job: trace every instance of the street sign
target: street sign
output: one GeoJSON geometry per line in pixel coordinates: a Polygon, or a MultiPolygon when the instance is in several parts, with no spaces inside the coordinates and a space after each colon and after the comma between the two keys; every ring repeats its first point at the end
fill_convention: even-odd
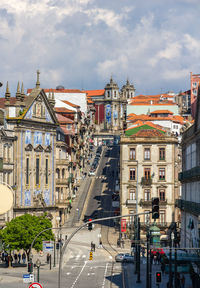
{"type": "Polygon", "coordinates": [[[43,252],[52,252],[54,249],[54,241],[48,240],[50,241],[43,241],[43,252]]]}
{"type": "Polygon", "coordinates": [[[32,274],[23,274],[23,283],[30,283],[34,282],[34,275],[32,274]]]}
{"type": "Polygon", "coordinates": [[[29,287],[30,288],[43,288],[43,287],[40,283],[34,282],[36,283],[32,283],[29,287]]]}
{"type": "Polygon", "coordinates": [[[43,288],[41,284],[36,282],[34,283],[33,283],[27,288],[43,288]]]}
{"type": "Polygon", "coordinates": [[[121,232],[126,232],[126,219],[121,219],[121,232]]]}

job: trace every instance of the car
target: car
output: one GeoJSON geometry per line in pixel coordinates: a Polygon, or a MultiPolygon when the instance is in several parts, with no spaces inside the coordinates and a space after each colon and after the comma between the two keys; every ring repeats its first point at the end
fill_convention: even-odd
{"type": "Polygon", "coordinates": [[[88,172],[89,177],[90,176],[95,176],[95,171],[91,170],[88,172]]]}
{"type": "Polygon", "coordinates": [[[115,261],[118,262],[129,263],[127,262],[131,263],[134,263],[134,256],[130,255],[132,254],[126,253],[119,253],[121,254],[117,254],[115,257],[115,261]]]}

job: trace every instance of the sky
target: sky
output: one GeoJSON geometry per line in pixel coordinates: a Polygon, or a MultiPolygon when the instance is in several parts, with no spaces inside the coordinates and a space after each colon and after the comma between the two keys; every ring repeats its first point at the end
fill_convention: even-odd
{"type": "Polygon", "coordinates": [[[23,82],[25,89],[35,87],[37,69],[40,69],[40,82],[42,88],[54,88],[58,85],[62,85],[67,89],[103,89],[109,81],[111,75],[121,89],[127,79],[135,86],[136,94],[157,94],[172,91],[176,93],[190,89],[190,72],[200,73],[200,0],[69,0],[0,0],[0,82],[4,83],[0,90],[0,95],[4,96],[7,80],[12,94],[15,95],[18,81],[23,82]]]}

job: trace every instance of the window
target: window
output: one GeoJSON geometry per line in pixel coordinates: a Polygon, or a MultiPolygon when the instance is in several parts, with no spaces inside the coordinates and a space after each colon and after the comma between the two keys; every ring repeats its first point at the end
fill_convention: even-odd
{"type": "Polygon", "coordinates": [[[130,189],[129,192],[129,200],[136,200],[136,196],[135,189],[130,189]]]}
{"type": "Polygon", "coordinates": [[[165,160],[165,148],[159,148],[159,160],[165,160]]]}
{"type": "Polygon", "coordinates": [[[39,164],[40,161],[39,160],[41,159],[37,158],[36,159],[36,185],[39,185],[39,168],[40,168],[39,166],[40,162],[39,164]]]}
{"type": "Polygon", "coordinates": [[[114,91],[114,96],[116,99],[116,91],[114,91]]]}
{"type": "Polygon", "coordinates": [[[135,168],[130,168],[129,171],[129,179],[131,180],[135,180],[135,168]]]}
{"type": "Polygon", "coordinates": [[[56,179],[60,179],[60,171],[57,167],[56,172],[56,179]]]}
{"type": "Polygon", "coordinates": [[[144,168],[144,178],[146,179],[150,179],[150,177],[151,173],[150,168],[144,168]]]}
{"type": "MultiPolygon", "coordinates": [[[[132,224],[134,223],[134,216],[130,216],[129,219],[129,223],[132,224]]],[[[135,214],[135,211],[134,210],[130,210],[129,213],[130,214],[135,214]]]]}
{"type": "MultiPolygon", "coordinates": [[[[144,221],[146,224],[149,223],[149,214],[145,214],[144,217],[144,221]]],[[[145,213],[150,212],[149,210],[146,210],[144,211],[145,213]]]]}
{"type": "Polygon", "coordinates": [[[109,99],[110,95],[110,91],[107,91],[107,96],[109,99]]]}
{"type": "Polygon", "coordinates": [[[63,188],[61,188],[60,200],[63,200],[63,188]]]}
{"type": "Polygon", "coordinates": [[[45,172],[45,182],[47,186],[48,183],[48,159],[46,159],[46,163],[45,172]]]}
{"type": "Polygon", "coordinates": [[[165,168],[159,168],[159,180],[165,180],[165,168]]]}
{"type": "Polygon", "coordinates": [[[136,153],[135,148],[130,148],[129,153],[129,159],[131,160],[135,160],[136,158],[136,153]]]}
{"type": "Polygon", "coordinates": [[[57,188],[56,187],[56,192],[55,196],[56,200],[58,200],[59,194],[59,190],[61,189],[57,188]]]}
{"type": "Polygon", "coordinates": [[[65,169],[63,167],[62,172],[62,179],[64,179],[65,175],[65,169]]]}
{"type": "Polygon", "coordinates": [[[165,211],[160,210],[162,211],[158,212],[160,213],[160,223],[164,224],[165,222],[165,211]]]}
{"type": "Polygon", "coordinates": [[[145,189],[144,192],[144,200],[146,201],[150,201],[151,193],[150,194],[150,189],[145,189]]]}
{"type": "Polygon", "coordinates": [[[159,195],[160,201],[165,201],[165,189],[160,189],[159,191],[159,195]]]}
{"type": "Polygon", "coordinates": [[[29,185],[29,158],[26,158],[26,185],[29,185]]]}
{"type": "Polygon", "coordinates": [[[144,160],[150,160],[150,148],[145,148],[144,151],[144,160]]]}

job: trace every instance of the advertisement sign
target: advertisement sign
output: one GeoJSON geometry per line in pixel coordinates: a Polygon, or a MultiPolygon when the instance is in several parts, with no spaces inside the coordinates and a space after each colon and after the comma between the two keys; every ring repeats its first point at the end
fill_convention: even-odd
{"type": "Polygon", "coordinates": [[[111,121],[111,106],[112,105],[108,104],[106,106],[106,119],[107,123],[109,123],[110,125],[111,121]]]}
{"type": "Polygon", "coordinates": [[[121,232],[126,232],[126,219],[121,219],[121,232]]]}
{"type": "Polygon", "coordinates": [[[43,252],[52,252],[54,249],[54,241],[50,241],[52,240],[48,241],[43,241],[43,252]]]}

